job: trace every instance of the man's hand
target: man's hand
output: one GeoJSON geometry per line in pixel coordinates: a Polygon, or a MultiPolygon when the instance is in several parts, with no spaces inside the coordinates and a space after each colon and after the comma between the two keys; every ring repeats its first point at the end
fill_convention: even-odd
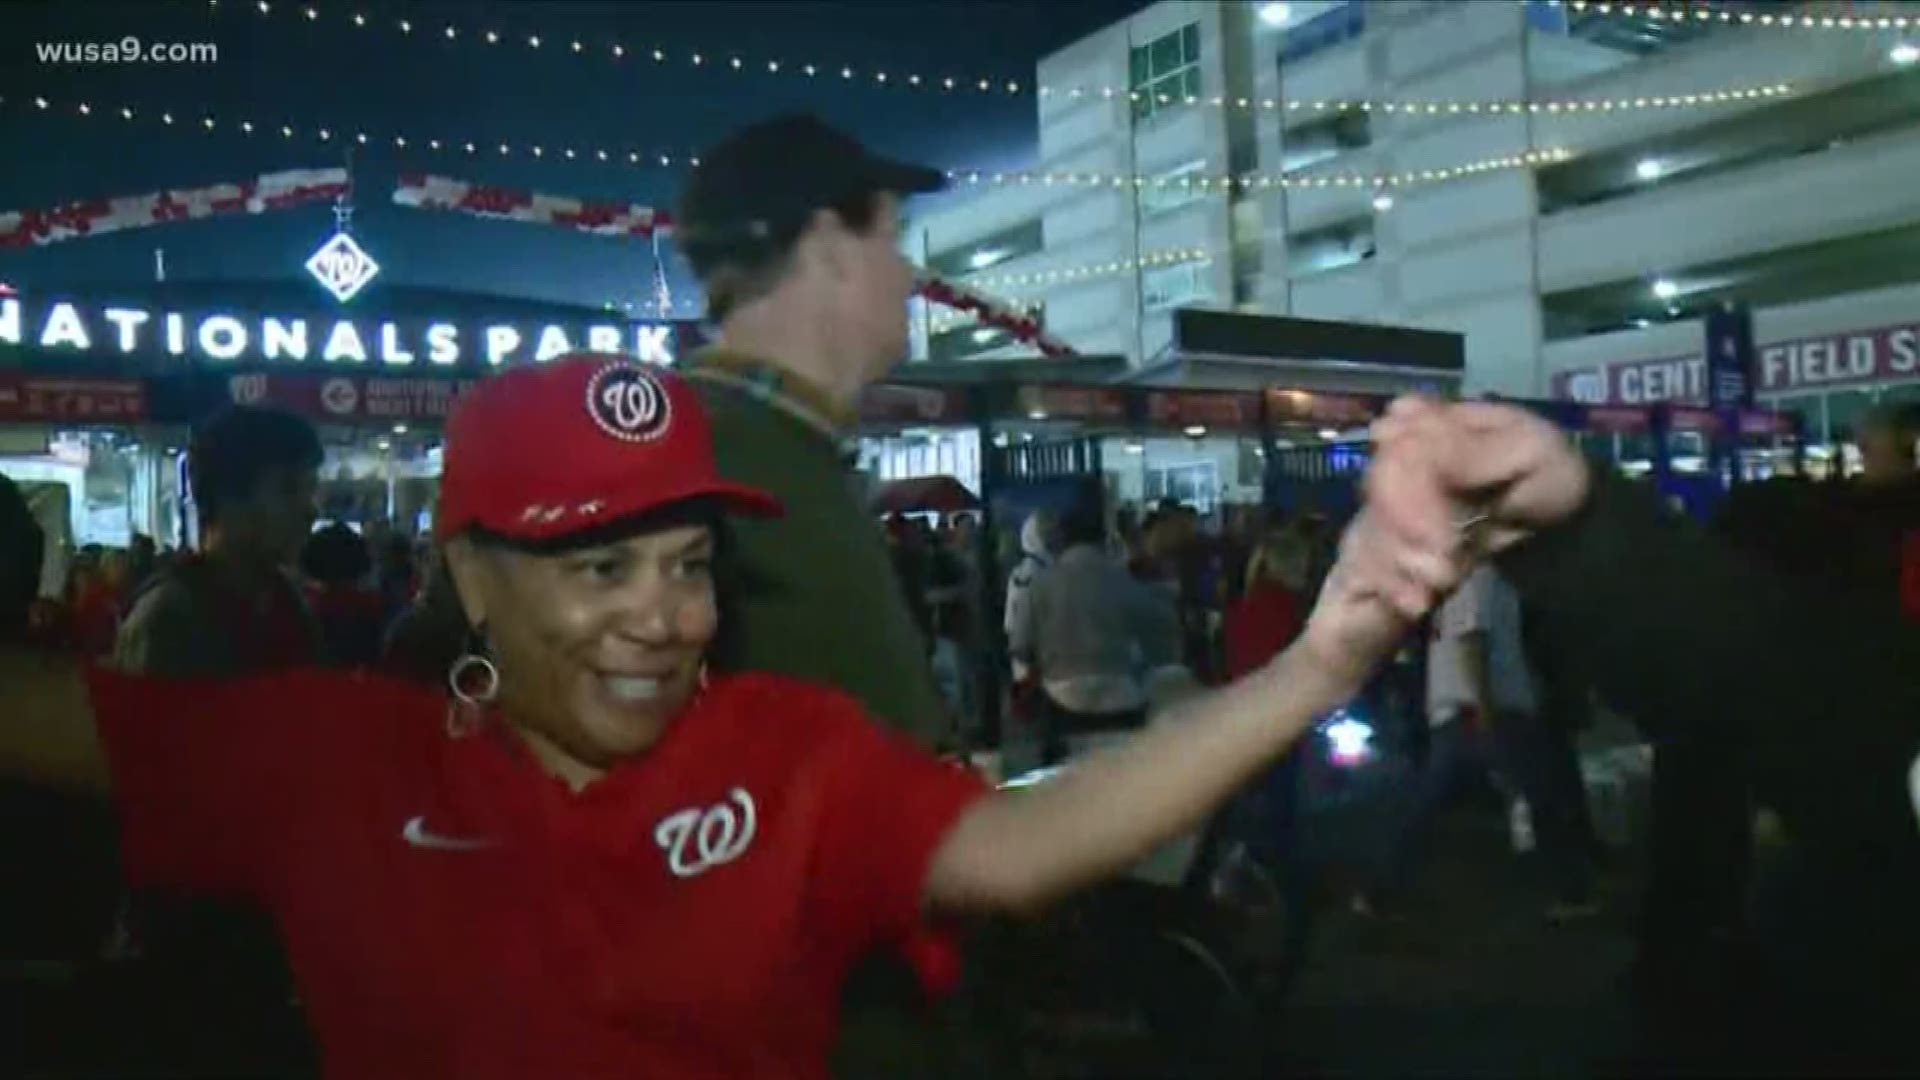
{"type": "Polygon", "coordinates": [[[1468,530],[1479,554],[1495,553],[1573,515],[1586,501],[1590,480],[1587,462],[1552,423],[1516,407],[1485,403],[1448,404],[1412,397],[1398,400],[1374,426],[1375,454],[1366,482],[1368,510],[1399,544],[1434,553],[1451,550],[1460,537],[1463,524],[1485,517],[1468,530]]]}
{"type": "Polygon", "coordinates": [[[1371,507],[1361,512],[1342,538],[1339,559],[1329,576],[1303,634],[1302,643],[1323,667],[1337,674],[1356,693],[1377,666],[1394,651],[1406,631],[1458,585],[1468,568],[1456,533],[1443,545],[1432,547],[1411,543],[1386,529],[1371,507]]]}

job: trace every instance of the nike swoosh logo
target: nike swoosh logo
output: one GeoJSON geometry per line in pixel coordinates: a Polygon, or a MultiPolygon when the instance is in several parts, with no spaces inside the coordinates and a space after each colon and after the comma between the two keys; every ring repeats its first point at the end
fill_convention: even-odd
{"type": "Polygon", "coordinates": [[[402,836],[408,844],[417,848],[452,851],[472,851],[490,846],[490,842],[485,840],[444,837],[427,831],[424,816],[415,816],[406,823],[402,831],[402,836]]]}

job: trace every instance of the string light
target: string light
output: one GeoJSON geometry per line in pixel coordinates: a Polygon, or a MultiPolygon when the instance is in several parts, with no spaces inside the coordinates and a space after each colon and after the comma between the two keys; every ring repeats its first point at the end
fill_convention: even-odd
{"type": "MultiPolygon", "coordinates": [[[[1439,168],[1381,175],[1329,174],[1299,176],[1252,173],[1242,175],[1158,177],[1129,174],[1087,173],[1013,173],[954,170],[947,174],[955,183],[971,186],[1061,186],[1079,188],[1183,189],[1225,193],[1236,190],[1359,188],[1390,188],[1447,181],[1488,172],[1528,168],[1570,160],[1573,152],[1557,148],[1439,168]]],[[[549,152],[571,161],[586,156],[605,163],[618,159],[632,166],[698,167],[698,157],[603,146],[549,148],[532,143],[486,140],[501,157],[545,158],[549,152]]],[[[384,145],[436,154],[478,156],[476,141],[446,141],[397,132],[377,137],[358,131],[353,138],[359,146],[384,145]]],[[[323,126],[279,123],[266,125],[264,131],[278,130],[283,139],[331,143],[333,133],[323,126]]],[[[92,118],[97,112],[89,102],[63,104],[39,95],[31,100],[39,111],[92,118]]],[[[227,130],[251,137],[263,132],[250,118],[223,124],[209,114],[201,122],[206,131],[227,130]]],[[[110,110],[125,123],[137,123],[153,115],[128,108],[110,110]]],[[[162,127],[174,127],[173,113],[159,113],[162,127]]],[[[14,100],[0,97],[0,106],[14,100]]]]}
{"type": "Polygon", "coordinates": [[[1025,273],[975,275],[957,278],[971,288],[989,291],[1050,286],[1070,283],[1145,269],[1150,269],[1206,260],[1213,256],[1204,249],[1195,248],[1164,251],[1148,254],[1138,258],[1086,264],[1025,273]]]}
{"type": "MultiPolygon", "coordinates": [[[[574,161],[589,156],[600,162],[622,161],[629,166],[671,168],[678,166],[698,167],[699,157],[612,147],[553,147],[507,141],[446,141],[400,133],[379,136],[357,131],[351,138],[359,146],[385,145],[398,150],[423,150],[435,155],[478,157],[484,147],[490,146],[500,157],[529,157],[541,159],[553,154],[574,161]]],[[[279,123],[257,124],[249,118],[226,123],[211,115],[202,116],[200,127],[207,132],[226,132],[253,138],[275,132],[285,141],[308,140],[321,144],[332,144],[337,130],[322,126],[279,123]]],[[[29,100],[34,109],[52,115],[71,115],[84,118],[105,117],[108,111],[84,102],[66,103],[38,96],[29,100]]],[[[120,120],[129,124],[157,119],[159,127],[177,128],[175,114],[166,111],[142,113],[128,106],[109,111],[120,120]]],[[[0,96],[0,107],[16,103],[16,99],[0,96]]]]}
{"type": "MultiPolygon", "coordinates": [[[[1070,266],[1029,273],[967,276],[955,279],[975,291],[994,292],[994,299],[1021,315],[1032,316],[1044,308],[1043,300],[1009,298],[1002,290],[1009,288],[1039,288],[1083,282],[1149,269],[1210,261],[1214,254],[1204,249],[1195,248],[1157,252],[1137,258],[1070,266]]],[[[972,312],[943,310],[926,321],[929,332],[937,334],[978,323],[977,315],[972,312]]]]}
{"type": "MultiPolygon", "coordinates": [[[[539,50],[548,39],[535,33],[516,39],[491,28],[476,31],[449,24],[441,30],[446,41],[483,41],[490,46],[517,41],[531,50],[539,50]]],[[[1019,81],[977,77],[965,79],[946,78],[937,81],[942,90],[989,94],[1019,95],[1027,90],[1019,81]]],[[[415,27],[408,19],[370,19],[363,13],[338,13],[308,7],[298,13],[311,23],[337,16],[349,20],[357,29],[391,28],[409,36],[415,27]]],[[[879,69],[865,70],[843,66],[839,69],[846,81],[881,87],[902,86],[917,89],[937,82],[915,73],[898,79],[879,69]]],[[[570,44],[571,54],[621,60],[636,49],[630,41],[610,40],[598,45],[572,39],[570,44]]],[[[742,56],[730,56],[724,70],[735,73],[759,71],[777,75],[791,66],[778,58],[757,60],[742,56]]],[[[709,55],[694,50],[677,55],[657,46],[650,53],[656,63],[663,64],[680,58],[693,67],[708,68],[709,55]]],[[[262,1],[254,7],[261,17],[283,16],[287,11],[262,1]]],[[[822,69],[811,63],[793,69],[815,78],[822,69]]],[[[207,11],[218,11],[218,2],[208,4],[207,11]]]]}
{"type": "MultiPolygon", "coordinates": [[[[609,312],[622,311],[629,313],[643,312],[650,314],[666,314],[661,311],[658,298],[638,303],[631,301],[619,302],[611,299],[603,302],[602,309],[609,312]]],[[[691,299],[673,298],[670,310],[698,315],[705,310],[704,299],[691,299]]]]}
{"type": "Polygon", "coordinates": [[[1790,29],[1872,32],[1903,30],[1920,26],[1920,18],[1905,16],[1758,12],[1699,4],[1691,5],[1657,2],[1617,3],[1594,0],[1560,0],[1561,5],[1577,13],[1592,13],[1663,20],[1675,24],[1718,24],[1790,29]]]}
{"type": "MultiPolygon", "coordinates": [[[[809,79],[835,74],[843,84],[886,89],[1010,97],[1126,99],[1140,103],[1150,95],[1124,85],[1035,86],[1015,79],[889,72],[879,68],[797,62],[777,57],[756,58],[730,54],[726,64],[709,63],[712,54],[694,50],[672,51],[658,44],[644,50],[630,42],[610,38],[595,44],[571,38],[570,56],[620,62],[628,56],[650,56],[655,65],[680,65],[741,75],[781,75],[809,79]]],[[[1444,100],[1388,100],[1384,99],[1306,100],[1244,97],[1151,95],[1157,104],[1183,104],[1246,112],[1273,111],[1324,113],[1377,112],[1412,118],[1484,114],[1552,113],[1586,115],[1620,111],[1710,106],[1780,96],[1791,92],[1787,86],[1777,85],[1722,89],[1661,97],[1535,101],[1522,99],[1444,100]]],[[[494,28],[464,28],[448,23],[443,29],[444,42],[493,46],[518,44],[537,52],[552,37],[507,35],[494,28]]],[[[307,8],[304,17],[309,22],[341,17],[362,29],[392,29],[410,37],[415,26],[407,19],[392,20],[307,8]]],[[[1685,11],[1672,5],[1599,4],[1566,0],[1574,10],[1685,11]]],[[[1814,20],[1818,22],[1887,23],[1884,30],[1908,25],[1909,19],[1870,19],[1814,20]]],[[[262,2],[256,6],[261,17],[288,16],[288,9],[262,2]]],[[[1784,15],[1755,17],[1784,24],[1793,20],[1784,15]]]]}
{"type": "Polygon", "coordinates": [[[948,178],[955,183],[973,186],[1048,186],[1174,189],[1228,192],[1232,190],[1359,188],[1396,187],[1441,182],[1489,172],[1528,168],[1567,161],[1574,155],[1570,150],[1554,148],[1440,168],[1379,175],[1331,174],[1300,176],[1251,173],[1234,176],[1152,176],[1100,173],[989,173],[978,171],[948,171],[948,178]]]}
{"type": "MultiPolygon", "coordinates": [[[[1760,86],[1731,88],[1673,95],[1542,100],[1516,99],[1445,100],[1359,99],[1313,100],[1277,98],[1239,98],[1154,95],[1152,100],[1161,105],[1202,105],[1229,110],[1325,114],[1376,113],[1405,118],[1456,118],[1463,115],[1507,115],[1552,114],[1578,116],[1634,111],[1707,107],[1785,97],[1794,91],[1790,84],[1777,83],[1760,86]]],[[[1117,87],[1101,87],[1096,90],[1105,101],[1120,97],[1136,103],[1146,101],[1149,94],[1117,87]]],[[[1038,92],[1042,98],[1065,96],[1074,100],[1097,92],[1092,88],[1076,87],[1063,90],[1042,86],[1038,92]]]]}

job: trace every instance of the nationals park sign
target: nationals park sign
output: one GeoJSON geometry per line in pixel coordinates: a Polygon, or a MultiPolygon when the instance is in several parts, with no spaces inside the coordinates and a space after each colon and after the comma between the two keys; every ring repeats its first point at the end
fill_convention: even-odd
{"type": "Polygon", "coordinates": [[[313,364],[425,374],[435,370],[482,370],[512,363],[539,362],[579,349],[631,355],[643,362],[671,366],[679,357],[681,324],[666,322],[595,321],[534,317],[519,319],[461,319],[450,316],[346,317],[339,313],[316,315],[253,315],[221,310],[192,311],[137,304],[93,304],[67,299],[36,303],[22,297],[0,297],[0,347],[31,348],[48,357],[99,358],[146,358],[206,365],[285,367],[313,364]]]}

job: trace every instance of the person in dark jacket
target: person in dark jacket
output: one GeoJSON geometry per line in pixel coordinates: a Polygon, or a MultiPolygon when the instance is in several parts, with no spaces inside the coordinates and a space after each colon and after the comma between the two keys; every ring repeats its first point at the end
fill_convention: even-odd
{"type": "MultiPolygon", "coordinates": [[[[1716,729],[1677,732],[1656,746],[1653,762],[1648,878],[1641,906],[1634,979],[1652,1039],[1668,1058],[1706,1053],[1727,1036],[1727,1017],[1717,1024],[1702,1022],[1700,1002],[1726,999],[1727,981],[1738,977],[1739,961],[1748,932],[1747,898],[1753,883],[1755,799],[1738,732],[1716,729]]],[[[1825,580],[1824,588],[1840,588],[1829,560],[1833,539],[1822,535],[1834,525],[1832,488],[1795,477],[1737,486],[1720,506],[1710,529],[1729,549],[1804,585],[1825,580]]],[[[1674,727],[1675,721],[1645,718],[1660,727],[1674,727]]]]}
{"type": "Polygon", "coordinates": [[[121,626],[115,648],[115,664],[129,672],[175,678],[228,678],[309,664],[318,654],[320,636],[290,571],[312,529],[322,446],[312,426],[297,416],[273,410],[235,406],[209,419],[196,434],[187,455],[190,485],[201,532],[200,550],[152,577],[121,626]]]}
{"type": "Polygon", "coordinates": [[[1578,635],[1600,691],[1634,717],[1657,745],[1684,738],[1725,739],[1739,744],[1756,800],[1776,812],[1788,835],[1794,866],[1775,921],[1742,984],[1744,1060],[1719,1062],[1721,1069],[1831,1075],[1912,1075],[1920,1071],[1920,1047],[1910,1035],[1914,1001],[1920,1001],[1920,808],[1913,778],[1920,756],[1920,636],[1887,610],[1795,580],[1675,519],[1650,495],[1614,477],[1596,475],[1563,435],[1545,421],[1517,409],[1477,403],[1448,406],[1409,398],[1375,426],[1377,453],[1367,479],[1368,512],[1376,529],[1406,545],[1399,562],[1416,593],[1445,567],[1457,575],[1463,537],[1468,554],[1494,557],[1525,598],[1553,611],[1578,635]]]}
{"type": "Polygon", "coordinates": [[[1843,549],[1827,553],[1826,564],[1851,575],[1851,583],[1868,603],[1897,606],[1907,619],[1920,623],[1920,461],[1916,457],[1916,442],[1920,440],[1920,402],[1882,407],[1870,415],[1861,432],[1862,476],[1841,489],[1846,520],[1836,521],[1830,540],[1843,541],[1843,549]]]}

